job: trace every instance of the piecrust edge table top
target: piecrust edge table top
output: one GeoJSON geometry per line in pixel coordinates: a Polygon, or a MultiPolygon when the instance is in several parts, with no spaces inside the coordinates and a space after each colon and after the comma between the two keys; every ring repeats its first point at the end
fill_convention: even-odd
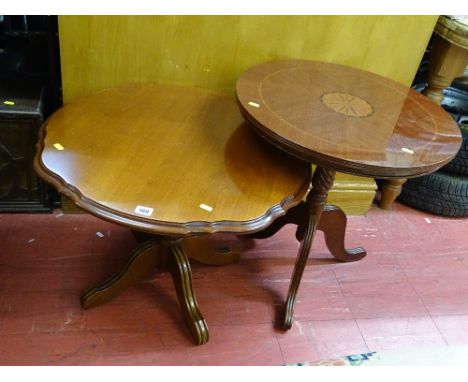
{"type": "MultiPolygon", "coordinates": [[[[51,184],[60,192],[71,199],[77,206],[90,213],[103,219],[124,225],[142,231],[170,235],[185,236],[221,232],[226,232],[242,234],[252,233],[264,229],[278,217],[284,215],[288,209],[298,204],[306,193],[310,184],[311,172],[310,166],[303,162],[304,173],[302,177],[297,177],[296,189],[289,194],[285,194],[282,199],[278,199],[276,203],[267,206],[262,214],[257,214],[246,220],[195,220],[180,221],[158,220],[157,216],[150,218],[130,213],[99,202],[99,200],[94,200],[82,192],[80,185],[71,183],[59,174],[47,167],[43,160],[44,151],[53,150],[53,141],[46,144],[49,125],[53,116],[43,124],[37,145],[37,153],[34,159],[34,166],[38,174],[45,180],[51,184]]],[[[228,108],[231,113],[235,111],[238,115],[237,120],[242,121],[243,119],[233,97],[230,97],[228,108]]],[[[179,88],[186,93],[187,88],[150,84],[154,89],[169,88],[179,88]]],[[[202,89],[192,90],[201,94],[209,93],[209,97],[217,97],[217,93],[202,89]]],[[[83,98],[77,102],[93,102],[93,95],[83,98]],[[90,96],[91,100],[87,100],[90,96]]],[[[243,127],[235,131],[248,131],[248,128],[243,127]]],[[[226,105],[226,97],[223,93],[224,101],[226,105]]],[[[138,87],[143,85],[129,85],[138,87]]],[[[102,94],[105,90],[95,94],[102,94]]],[[[126,94],[127,99],[132,97],[126,94]]],[[[289,156],[283,155],[289,160],[289,156]]]]}

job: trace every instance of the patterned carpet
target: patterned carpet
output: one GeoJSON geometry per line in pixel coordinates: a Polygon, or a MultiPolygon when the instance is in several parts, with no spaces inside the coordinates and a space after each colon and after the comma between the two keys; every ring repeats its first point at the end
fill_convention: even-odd
{"type": "Polygon", "coordinates": [[[346,356],[341,358],[324,360],[315,362],[305,362],[286,365],[288,366],[468,366],[468,346],[449,347],[425,348],[417,349],[397,350],[365,353],[346,356]]]}

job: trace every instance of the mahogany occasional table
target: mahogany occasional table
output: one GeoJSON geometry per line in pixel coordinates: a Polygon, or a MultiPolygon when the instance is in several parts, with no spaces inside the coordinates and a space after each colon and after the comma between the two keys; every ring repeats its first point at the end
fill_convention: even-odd
{"type": "Polygon", "coordinates": [[[294,303],[316,228],[320,223],[328,192],[333,184],[335,172],[339,171],[361,176],[389,179],[396,178],[409,178],[428,174],[443,166],[455,156],[461,145],[460,131],[450,115],[429,99],[413,90],[393,81],[372,73],[336,64],[303,60],[285,60],[271,62],[255,66],[241,75],[236,86],[237,99],[243,114],[257,133],[275,146],[296,157],[317,165],[312,181],[312,188],[307,197],[305,223],[299,225],[299,237],[302,241],[294,269],[285,307],[284,328],[290,328],[292,324],[294,303]]]}
{"type": "MultiPolygon", "coordinates": [[[[135,84],[106,90],[73,101],[54,113],[46,122],[41,131],[34,165],[38,174],[84,210],[100,218],[129,227],[141,242],[124,268],[99,285],[88,289],[81,297],[83,308],[89,308],[108,301],[155,266],[168,268],[172,275],[183,314],[196,344],[208,341],[208,329],[194,294],[188,257],[207,264],[223,265],[236,260],[238,255],[223,248],[212,248],[197,236],[219,232],[269,236],[287,223],[297,223],[297,218],[303,216],[301,199],[306,195],[311,179],[311,170],[308,163],[290,156],[266,143],[247,126],[233,96],[196,88],[142,84],[135,84]]],[[[364,253],[359,249],[348,252],[344,249],[345,214],[335,208],[329,208],[319,228],[325,231],[331,254],[344,261],[349,253],[364,253]]]]}

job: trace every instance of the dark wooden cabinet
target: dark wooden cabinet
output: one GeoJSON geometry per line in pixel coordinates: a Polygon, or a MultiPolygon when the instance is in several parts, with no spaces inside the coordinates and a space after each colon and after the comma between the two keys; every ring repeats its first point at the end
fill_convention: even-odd
{"type": "Polygon", "coordinates": [[[62,104],[61,97],[60,65],[59,54],[57,20],[56,16],[20,16],[0,16],[0,212],[46,212],[60,205],[60,199],[57,193],[39,179],[33,170],[32,163],[38,131],[43,121],[62,104]]]}
{"type": "Polygon", "coordinates": [[[51,210],[51,203],[48,186],[39,179],[35,173],[32,164],[38,132],[43,120],[43,104],[44,92],[43,88],[31,89],[22,89],[17,85],[0,84],[0,212],[45,212],[51,210]]]}

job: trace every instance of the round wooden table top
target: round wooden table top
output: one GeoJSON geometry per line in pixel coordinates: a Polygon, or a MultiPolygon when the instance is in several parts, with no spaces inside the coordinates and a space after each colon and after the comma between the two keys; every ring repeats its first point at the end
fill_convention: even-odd
{"type": "Polygon", "coordinates": [[[55,112],[43,126],[35,160],[35,168],[39,175],[69,197],[80,207],[94,215],[144,231],[170,235],[183,235],[199,233],[228,232],[247,233],[262,229],[292,206],[298,204],[307,191],[310,181],[310,164],[285,154],[264,141],[247,127],[233,96],[202,89],[151,84],[135,84],[102,91],[74,101],[55,112]]]}
{"type": "Polygon", "coordinates": [[[394,81],[372,73],[336,64],[303,60],[285,60],[270,62],[256,66],[244,72],[238,80],[236,87],[237,99],[244,117],[252,124],[261,135],[277,146],[298,157],[328,168],[357,175],[385,178],[398,177],[407,178],[433,172],[448,162],[456,155],[461,143],[460,130],[449,114],[428,98],[394,81]]]}

